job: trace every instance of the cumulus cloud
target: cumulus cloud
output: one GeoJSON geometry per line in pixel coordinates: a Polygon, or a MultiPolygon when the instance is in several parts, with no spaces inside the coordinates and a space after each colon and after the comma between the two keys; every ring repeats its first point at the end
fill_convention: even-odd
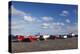
{"type": "Polygon", "coordinates": [[[69,14],[70,13],[66,10],[63,10],[60,15],[61,16],[68,16],[69,14]]]}
{"type": "Polygon", "coordinates": [[[35,20],[38,22],[42,22],[42,20],[38,19],[35,20]]]}
{"type": "Polygon", "coordinates": [[[49,26],[49,24],[47,23],[43,23],[43,26],[49,26]]]}
{"type": "MultiPolygon", "coordinates": [[[[24,18],[22,19],[28,22],[36,21],[34,20],[36,19],[29,15],[31,13],[28,13],[26,15],[26,13],[22,11],[17,9],[12,5],[11,8],[11,12],[12,10],[11,14],[13,15],[22,16],[24,18]]],[[[39,21],[39,20],[38,19],[38,21],[39,21]]]]}
{"type": "Polygon", "coordinates": [[[22,21],[17,21],[19,22],[13,21],[11,23],[11,29],[20,29],[24,27],[24,24],[23,26],[22,21]]]}
{"type": "Polygon", "coordinates": [[[11,14],[14,15],[22,15],[22,16],[26,15],[26,13],[22,11],[17,9],[12,5],[11,8],[11,14]]]}
{"type": "Polygon", "coordinates": [[[41,27],[44,29],[49,28],[46,26],[41,27]]]}
{"type": "Polygon", "coordinates": [[[60,22],[57,22],[56,25],[62,25],[63,27],[64,23],[60,22]]]}
{"type": "Polygon", "coordinates": [[[64,27],[65,24],[61,22],[61,26],[62,24],[64,27]]]}
{"type": "Polygon", "coordinates": [[[67,26],[66,24],[64,28],[64,26],[57,25],[53,25],[52,27],[51,25],[51,29],[54,34],[68,34],[72,32],[76,34],[78,34],[78,26],[76,25],[71,26],[73,25],[71,25],[67,26]]]}
{"type": "Polygon", "coordinates": [[[53,34],[57,35],[60,34],[64,34],[65,33],[65,29],[64,26],[60,25],[52,25],[51,24],[50,29],[52,33],[53,34]]]}
{"type": "Polygon", "coordinates": [[[51,23],[43,23],[42,26],[44,28],[49,28],[50,29],[56,27],[56,28],[66,25],[62,22],[55,22],[51,23]]]}
{"type": "Polygon", "coordinates": [[[67,21],[65,22],[70,23],[70,20],[68,19],[65,20],[67,21]]]}
{"type": "Polygon", "coordinates": [[[51,17],[44,16],[43,18],[42,16],[42,20],[45,21],[52,21],[54,19],[51,17]]]}
{"type": "Polygon", "coordinates": [[[20,29],[24,27],[23,25],[13,25],[12,24],[11,29],[20,29]]]}
{"type": "Polygon", "coordinates": [[[78,26],[76,25],[72,26],[67,26],[67,32],[72,32],[76,34],[78,33],[78,26]]]}
{"type": "Polygon", "coordinates": [[[58,25],[62,26],[66,25],[62,22],[55,22],[51,23],[54,25],[58,25]]]}
{"type": "Polygon", "coordinates": [[[31,16],[24,16],[24,20],[30,22],[36,21],[34,20],[36,19],[31,16]]]}
{"type": "Polygon", "coordinates": [[[42,26],[42,28],[49,28],[49,25],[51,24],[47,23],[43,23],[42,26]]]}

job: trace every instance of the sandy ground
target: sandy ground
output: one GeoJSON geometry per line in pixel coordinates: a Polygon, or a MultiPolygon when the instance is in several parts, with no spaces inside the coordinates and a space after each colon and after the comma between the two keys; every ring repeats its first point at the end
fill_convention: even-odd
{"type": "Polygon", "coordinates": [[[28,52],[39,51],[43,51],[54,50],[58,50],[71,49],[77,49],[78,47],[78,39],[77,41],[78,38],[77,37],[73,37],[73,38],[62,39],[50,40],[42,41],[28,42],[12,42],[12,53],[23,52],[28,52]]]}

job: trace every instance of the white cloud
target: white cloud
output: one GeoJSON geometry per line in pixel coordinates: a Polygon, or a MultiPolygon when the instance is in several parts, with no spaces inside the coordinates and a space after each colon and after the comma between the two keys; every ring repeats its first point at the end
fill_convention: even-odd
{"type": "Polygon", "coordinates": [[[30,16],[26,15],[31,13],[27,13],[27,14],[24,12],[20,10],[17,10],[12,4],[11,8],[11,12],[12,10],[11,14],[14,15],[22,16],[24,20],[30,22],[35,21],[35,17],[34,19],[33,17],[29,15],[30,16]]]}
{"type": "Polygon", "coordinates": [[[65,22],[70,23],[70,20],[68,19],[65,20],[67,21],[65,22]]]}
{"type": "Polygon", "coordinates": [[[51,17],[44,16],[43,18],[42,16],[42,20],[45,21],[52,21],[54,19],[51,17]]]}
{"type": "Polygon", "coordinates": [[[56,25],[60,25],[62,23],[58,22],[57,21],[56,25]]]}
{"type": "Polygon", "coordinates": [[[67,26],[67,32],[72,32],[76,34],[78,33],[78,25],[73,25],[75,26],[67,26]]]}
{"type": "Polygon", "coordinates": [[[49,28],[46,26],[41,27],[44,29],[49,28]]]}
{"type": "Polygon", "coordinates": [[[24,27],[24,26],[21,21],[15,22],[17,21],[12,21],[11,24],[11,29],[15,29],[13,30],[18,29],[20,29],[24,27]]]}
{"type": "Polygon", "coordinates": [[[55,22],[51,23],[54,25],[58,25],[62,26],[66,25],[62,22],[55,22]]]}
{"type": "Polygon", "coordinates": [[[61,22],[61,26],[62,24],[64,27],[65,24],[61,22]]]}
{"type": "Polygon", "coordinates": [[[56,28],[66,25],[64,23],[60,22],[55,22],[53,23],[43,23],[42,26],[44,28],[49,28],[49,29],[57,27],[56,28]]]}
{"type": "Polygon", "coordinates": [[[11,8],[11,14],[14,15],[22,15],[22,16],[26,15],[26,13],[22,11],[17,9],[12,5],[11,8]]]}
{"type": "Polygon", "coordinates": [[[64,28],[64,26],[56,25],[51,25],[50,27],[53,33],[56,34],[68,34],[72,32],[76,34],[78,33],[78,26],[76,25],[71,26],[73,25],[69,25],[67,26],[66,24],[64,28]]]}
{"type": "Polygon", "coordinates": [[[60,34],[64,34],[65,30],[63,26],[59,25],[51,25],[50,27],[53,34],[57,35],[60,34]]]}
{"type": "Polygon", "coordinates": [[[63,10],[60,15],[61,16],[68,16],[69,14],[70,13],[66,10],[63,10]]]}
{"type": "Polygon", "coordinates": [[[36,19],[31,16],[24,16],[24,20],[30,22],[36,21],[34,20],[36,19]]]}
{"type": "Polygon", "coordinates": [[[20,29],[24,27],[25,26],[19,25],[13,25],[12,24],[11,29],[20,29]]]}
{"type": "Polygon", "coordinates": [[[36,20],[36,21],[40,22],[40,20],[38,20],[35,18],[34,18],[30,15],[29,14],[31,13],[26,13],[22,11],[17,9],[12,5],[11,8],[11,12],[12,10],[11,14],[13,15],[17,15],[22,16],[25,21],[32,22],[36,20]]]}
{"type": "Polygon", "coordinates": [[[43,23],[43,26],[49,26],[49,24],[47,23],[43,23]]]}
{"type": "Polygon", "coordinates": [[[38,22],[42,22],[42,20],[38,19],[35,20],[38,22]]]}
{"type": "Polygon", "coordinates": [[[42,26],[42,28],[49,28],[49,25],[51,25],[47,23],[43,23],[42,26]]]}

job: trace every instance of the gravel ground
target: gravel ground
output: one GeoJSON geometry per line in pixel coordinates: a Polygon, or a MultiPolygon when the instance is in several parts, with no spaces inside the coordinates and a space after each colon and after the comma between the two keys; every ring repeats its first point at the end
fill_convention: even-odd
{"type": "Polygon", "coordinates": [[[62,39],[50,40],[39,41],[31,42],[12,42],[12,53],[24,52],[28,52],[39,51],[43,51],[54,50],[58,50],[71,49],[77,49],[78,47],[78,39],[77,41],[78,38],[77,37],[73,37],[73,38],[62,39]]]}

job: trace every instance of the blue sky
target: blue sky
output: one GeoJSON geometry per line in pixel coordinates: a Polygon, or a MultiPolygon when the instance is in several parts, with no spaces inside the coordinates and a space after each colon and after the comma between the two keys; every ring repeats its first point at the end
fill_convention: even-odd
{"type": "Polygon", "coordinates": [[[11,30],[12,28],[11,32],[12,34],[17,35],[24,35],[28,36],[29,35],[33,35],[38,33],[45,34],[66,34],[71,32],[76,33],[77,33],[78,28],[76,27],[78,27],[77,24],[78,19],[77,14],[78,9],[77,11],[78,8],[77,5],[70,5],[56,4],[48,4],[44,3],[46,4],[41,3],[37,3],[25,2],[20,2],[14,1],[16,2],[12,2],[11,9],[11,17],[12,15],[11,20],[11,30]]]}

